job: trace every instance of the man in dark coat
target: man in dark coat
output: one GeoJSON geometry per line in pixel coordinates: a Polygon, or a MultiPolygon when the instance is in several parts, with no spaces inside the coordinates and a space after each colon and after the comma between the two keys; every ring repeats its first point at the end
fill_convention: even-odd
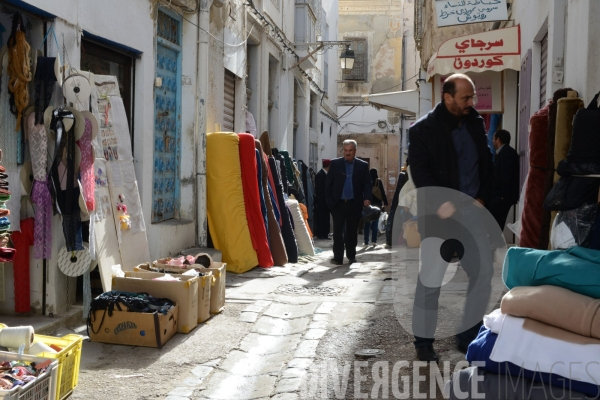
{"type": "Polygon", "coordinates": [[[505,130],[498,130],[494,135],[492,143],[496,153],[496,157],[494,163],[494,183],[492,193],[492,199],[488,208],[496,220],[501,230],[504,230],[506,220],[511,207],[519,201],[520,189],[519,183],[520,179],[519,172],[519,155],[510,145],[511,136],[509,132],[505,130]]]}
{"type": "Polygon", "coordinates": [[[326,182],[326,191],[327,203],[333,217],[333,247],[334,257],[331,263],[342,265],[345,246],[346,256],[351,264],[356,262],[356,249],[358,234],[358,223],[362,213],[363,206],[369,206],[372,193],[372,187],[368,164],[364,161],[355,158],[357,143],[353,140],[344,140],[343,145],[343,157],[332,160],[326,182]]]}
{"type": "Polygon", "coordinates": [[[443,100],[429,113],[414,124],[409,130],[410,140],[409,150],[412,177],[417,190],[418,225],[421,238],[421,267],[414,300],[412,326],[418,358],[423,361],[437,361],[438,357],[433,348],[434,336],[437,324],[439,295],[443,276],[451,259],[457,254],[461,258],[461,266],[469,277],[466,305],[456,339],[459,350],[463,351],[476,336],[490,296],[493,267],[489,241],[484,223],[484,207],[491,199],[493,180],[492,156],[488,147],[484,121],[474,108],[475,87],[468,75],[454,74],[446,79],[443,85],[443,100]],[[436,277],[433,286],[426,281],[432,276],[436,277]]]}
{"type": "Polygon", "coordinates": [[[322,159],[322,167],[316,175],[315,184],[315,190],[316,194],[315,205],[316,216],[315,223],[316,227],[315,234],[318,239],[324,239],[331,240],[328,236],[330,231],[330,212],[327,204],[326,191],[326,184],[327,174],[331,161],[330,159],[322,159]]]}

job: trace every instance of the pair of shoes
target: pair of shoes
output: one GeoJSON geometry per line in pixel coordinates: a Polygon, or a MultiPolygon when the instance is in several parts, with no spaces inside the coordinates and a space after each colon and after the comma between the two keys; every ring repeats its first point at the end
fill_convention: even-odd
{"type": "Polygon", "coordinates": [[[439,360],[438,356],[434,350],[432,345],[428,345],[426,346],[417,347],[416,349],[417,357],[420,361],[431,362],[438,362],[439,360]]]}
{"type": "Polygon", "coordinates": [[[331,263],[335,265],[342,265],[344,261],[340,260],[334,258],[330,260],[331,263]]]}
{"type": "Polygon", "coordinates": [[[349,259],[349,264],[353,264],[358,262],[357,261],[354,257],[353,259],[349,259]]]}

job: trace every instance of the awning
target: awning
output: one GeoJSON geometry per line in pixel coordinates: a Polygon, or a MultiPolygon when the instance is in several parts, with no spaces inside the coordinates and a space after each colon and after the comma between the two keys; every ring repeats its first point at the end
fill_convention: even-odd
{"type": "Polygon", "coordinates": [[[444,75],[455,73],[494,71],[509,69],[520,71],[521,63],[520,25],[514,27],[489,31],[455,38],[445,41],[429,61],[427,72],[427,80],[430,81],[435,74],[444,75]]]}
{"type": "Polygon", "coordinates": [[[363,95],[362,97],[369,102],[369,104],[377,108],[384,109],[409,115],[417,115],[419,106],[419,90],[410,90],[408,91],[403,91],[379,94],[363,95]]]}

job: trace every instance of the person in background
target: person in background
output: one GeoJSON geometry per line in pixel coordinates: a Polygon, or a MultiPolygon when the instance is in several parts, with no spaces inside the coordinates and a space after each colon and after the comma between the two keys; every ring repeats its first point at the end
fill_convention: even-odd
{"type": "Polygon", "coordinates": [[[330,226],[330,211],[327,204],[326,191],[326,183],[327,175],[331,161],[330,159],[322,159],[322,167],[316,175],[315,186],[316,197],[315,200],[315,212],[316,216],[315,223],[316,228],[315,231],[315,236],[319,239],[332,240],[329,238],[330,226]]]}
{"type": "Polygon", "coordinates": [[[504,230],[507,216],[512,206],[518,202],[520,193],[519,182],[519,156],[515,149],[510,146],[511,134],[507,131],[502,129],[497,131],[494,135],[492,143],[496,153],[496,157],[494,163],[494,182],[492,192],[492,199],[489,206],[489,210],[499,225],[501,230],[504,230]]]}
{"type": "MultiPolygon", "coordinates": [[[[372,190],[372,196],[371,205],[375,207],[379,207],[383,212],[388,203],[387,197],[385,193],[385,189],[381,180],[378,176],[378,171],[373,167],[370,172],[371,181],[373,185],[372,190]]],[[[371,242],[373,246],[377,246],[378,226],[378,219],[370,222],[366,222],[364,225],[364,239],[363,246],[369,246],[369,235],[371,235],[371,242]]]]}
{"type": "Polygon", "coordinates": [[[334,257],[331,262],[338,265],[343,264],[344,249],[351,265],[356,262],[356,248],[358,236],[358,224],[363,208],[369,206],[372,196],[372,187],[368,164],[364,161],[356,158],[357,143],[353,140],[344,140],[343,145],[343,157],[332,160],[326,182],[326,190],[327,202],[333,218],[333,247],[334,257]]]}

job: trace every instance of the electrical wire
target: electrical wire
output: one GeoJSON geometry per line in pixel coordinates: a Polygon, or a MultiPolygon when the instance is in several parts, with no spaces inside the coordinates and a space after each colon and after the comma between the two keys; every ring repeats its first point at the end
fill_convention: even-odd
{"type": "Polygon", "coordinates": [[[227,46],[234,47],[238,47],[244,45],[248,40],[251,34],[254,27],[254,23],[252,26],[248,35],[244,41],[238,44],[230,44],[223,41],[214,36],[214,35],[207,30],[197,25],[193,22],[188,19],[183,15],[174,10],[174,12],[184,19],[186,21],[197,28],[211,36],[212,38],[221,43],[227,46]]]}

